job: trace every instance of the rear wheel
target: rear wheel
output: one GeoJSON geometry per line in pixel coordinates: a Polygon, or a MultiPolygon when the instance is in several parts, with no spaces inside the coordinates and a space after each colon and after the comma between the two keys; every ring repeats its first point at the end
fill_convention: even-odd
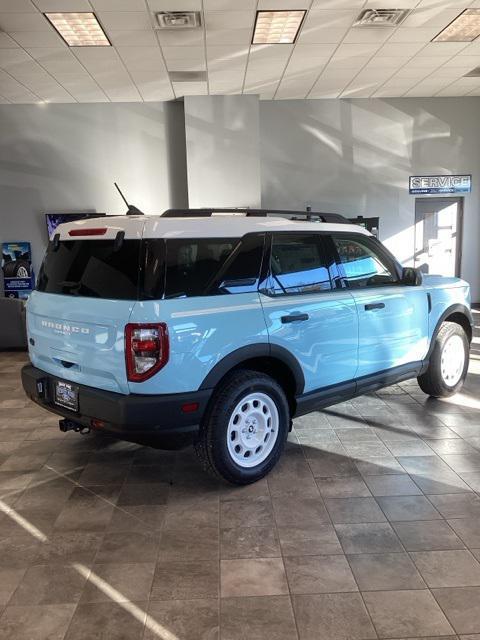
{"type": "Polygon", "coordinates": [[[288,433],[290,417],[288,403],[283,390],[277,382],[267,375],[255,371],[240,370],[234,372],[225,379],[216,391],[195,445],[196,452],[204,468],[213,474],[235,484],[249,484],[265,476],[274,466],[282,453],[288,433]]]}
{"type": "Polygon", "coordinates": [[[417,378],[419,385],[424,392],[435,397],[448,397],[458,392],[463,385],[468,370],[469,358],[469,341],[463,328],[455,322],[443,322],[437,335],[427,371],[417,378]]]}

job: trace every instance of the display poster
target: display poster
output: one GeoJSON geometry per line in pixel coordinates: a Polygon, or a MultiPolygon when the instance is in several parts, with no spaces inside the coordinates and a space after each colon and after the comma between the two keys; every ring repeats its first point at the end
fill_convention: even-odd
{"type": "Polygon", "coordinates": [[[2,244],[2,267],[4,279],[4,288],[6,297],[15,298],[27,298],[34,287],[34,275],[32,270],[31,247],[29,242],[8,242],[2,244]]]}

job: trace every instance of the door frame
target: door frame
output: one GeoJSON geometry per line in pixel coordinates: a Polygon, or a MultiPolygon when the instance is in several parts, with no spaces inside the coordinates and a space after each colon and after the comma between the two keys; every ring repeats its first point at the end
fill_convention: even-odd
{"type": "Polygon", "coordinates": [[[438,201],[454,201],[458,203],[457,212],[457,225],[456,236],[457,240],[456,247],[455,272],[455,277],[461,277],[462,256],[463,242],[463,229],[464,207],[464,196],[436,196],[434,197],[430,196],[418,197],[415,198],[414,223],[414,263],[416,258],[416,244],[415,240],[416,228],[416,203],[421,200],[438,201]]]}

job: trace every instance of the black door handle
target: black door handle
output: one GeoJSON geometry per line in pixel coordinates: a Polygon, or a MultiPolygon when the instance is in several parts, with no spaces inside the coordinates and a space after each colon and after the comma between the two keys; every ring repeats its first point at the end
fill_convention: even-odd
{"type": "Polygon", "coordinates": [[[385,308],[385,304],[380,302],[381,303],[373,303],[365,304],[365,310],[369,310],[380,309],[385,308]]]}
{"type": "Polygon", "coordinates": [[[306,321],[309,319],[309,315],[307,313],[304,313],[300,314],[295,314],[283,316],[280,318],[282,323],[285,324],[294,322],[299,321],[306,321]]]}

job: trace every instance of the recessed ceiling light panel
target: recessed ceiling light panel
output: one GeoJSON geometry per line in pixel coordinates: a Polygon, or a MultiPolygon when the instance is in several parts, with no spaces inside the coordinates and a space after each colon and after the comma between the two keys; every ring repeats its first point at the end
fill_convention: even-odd
{"type": "Polygon", "coordinates": [[[51,24],[70,47],[83,46],[111,46],[109,41],[94,13],[90,12],[83,12],[77,13],[70,12],[66,13],[46,13],[44,14],[51,24]]]}
{"type": "Polygon", "coordinates": [[[187,29],[201,27],[201,13],[198,11],[166,11],[164,12],[160,12],[156,14],[158,24],[160,29],[187,29]]]}
{"type": "Polygon", "coordinates": [[[405,19],[409,12],[407,9],[376,9],[370,8],[362,11],[357,18],[353,26],[356,27],[394,27],[399,25],[405,19]]]}
{"type": "Polygon", "coordinates": [[[307,10],[280,10],[278,11],[257,11],[252,44],[291,44],[295,42],[307,10]]]}
{"type": "Polygon", "coordinates": [[[432,40],[436,42],[470,42],[476,39],[480,34],[480,9],[466,9],[432,40]]]}

